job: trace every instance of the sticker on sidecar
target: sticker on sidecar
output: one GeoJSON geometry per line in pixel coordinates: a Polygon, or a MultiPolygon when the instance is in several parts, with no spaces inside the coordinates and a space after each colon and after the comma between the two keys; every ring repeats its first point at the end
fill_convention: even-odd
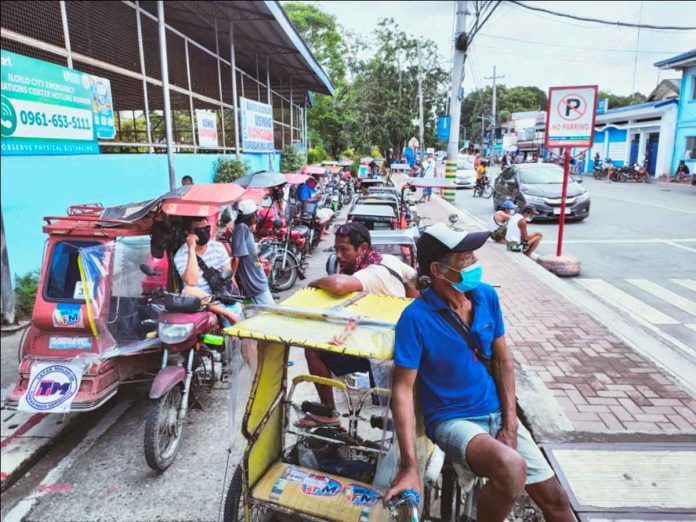
{"type": "Polygon", "coordinates": [[[73,337],[51,336],[49,339],[49,350],[60,350],[79,349],[90,350],[92,346],[91,339],[90,337],[73,337]]]}
{"type": "Polygon", "coordinates": [[[27,392],[20,398],[18,409],[22,411],[43,412],[69,412],[71,404],[79,389],[82,376],[82,367],[68,363],[58,364],[38,362],[32,366],[27,392]]]}
{"type": "Polygon", "coordinates": [[[57,304],[52,316],[53,326],[61,328],[83,328],[84,325],[81,308],[81,304],[63,303],[57,304]]]}
{"type": "Polygon", "coordinates": [[[357,506],[363,506],[367,507],[376,505],[381,497],[379,492],[359,484],[351,484],[346,488],[350,495],[351,503],[357,506]]]}
{"type": "Polygon", "coordinates": [[[343,485],[339,482],[327,476],[313,473],[308,473],[307,477],[302,482],[302,489],[303,493],[313,496],[326,497],[331,497],[336,496],[341,493],[343,489],[343,485]]]}

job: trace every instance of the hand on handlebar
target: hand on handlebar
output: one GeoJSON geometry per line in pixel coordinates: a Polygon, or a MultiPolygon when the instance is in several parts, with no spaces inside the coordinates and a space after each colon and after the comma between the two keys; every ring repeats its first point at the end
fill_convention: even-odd
{"type": "Polygon", "coordinates": [[[388,502],[393,498],[408,490],[414,490],[420,495],[422,492],[421,482],[417,466],[409,467],[400,468],[392,483],[391,487],[388,489],[383,498],[384,505],[387,506],[388,502]]]}

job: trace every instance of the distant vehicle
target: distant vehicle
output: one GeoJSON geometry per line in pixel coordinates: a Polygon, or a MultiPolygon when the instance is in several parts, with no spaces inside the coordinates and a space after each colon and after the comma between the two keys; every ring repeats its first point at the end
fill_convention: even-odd
{"type": "Polygon", "coordinates": [[[455,183],[460,187],[471,188],[475,185],[476,178],[476,174],[474,166],[474,161],[475,159],[473,155],[459,153],[455,183]]]}
{"type": "Polygon", "coordinates": [[[442,162],[446,159],[447,155],[446,151],[445,151],[440,150],[435,152],[435,157],[437,161],[438,162],[442,162]]]}
{"type": "MultiPolygon", "coordinates": [[[[529,205],[534,207],[537,213],[534,220],[552,219],[559,218],[561,211],[561,200],[563,176],[563,168],[559,166],[550,164],[523,164],[512,165],[504,169],[495,181],[493,200],[495,210],[501,209],[504,201],[508,199],[512,201],[520,208],[529,205]]],[[[581,221],[589,216],[590,206],[590,194],[576,182],[569,179],[567,190],[566,207],[566,216],[570,219],[581,221]]]]}

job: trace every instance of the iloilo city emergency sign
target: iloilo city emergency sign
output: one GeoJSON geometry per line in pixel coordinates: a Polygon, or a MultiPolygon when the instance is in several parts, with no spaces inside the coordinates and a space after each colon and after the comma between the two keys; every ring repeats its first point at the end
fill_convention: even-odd
{"type": "Polygon", "coordinates": [[[549,88],[547,113],[546,136],[546,147],[567,147],[588,148],[592,147],[595,121],[595,111],[598,89],[597,85],[586,85],[584,86],[554,87],[549,88]]]}
{"type": "Polygon", "coordinates": [[[2,89],[1,96],[1,149],[3,155],[37,155],[90,154],[99,153],[98,139],[114,139],[115,133],[113,104],[109,80],[72,69],[3,50],[1,54],[2,65],[1,74],[2,89]]]}
{"type": "Polygon", "coordinates": [[[240,97],[240,103],[242,134],[242,149],[246,152],[256,153],[265,152],[272,152],[274,148],[273,117],[273,111],[271,105],[240,97]]]}

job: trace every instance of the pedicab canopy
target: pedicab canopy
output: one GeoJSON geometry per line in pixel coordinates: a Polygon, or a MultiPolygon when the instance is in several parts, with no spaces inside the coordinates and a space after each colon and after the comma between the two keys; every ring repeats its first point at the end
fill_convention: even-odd
{"type": "Polygon", "coordinates": [[[218,213],[221,206],[233,203],[242,197],[245,189],[236,183],[216,183],[214,184],[200,184],[187,186],[188,190],[184,191],[182,187],[162,197],[162,211],[169,215],[208,217],[218,213]]]}
{"type": "Polygon", "coordinates": [[[301,173],[312,176],[325,176],[327,173],[326,167],[320,166],[305,166],[301,169],[301,173]]]}
{"type": "Polygon", "coordinates": [[[253,316],[226,329],[225,333],[231,336],[317,349],[380,360],[389,360],[393,359],[394,339],[394,327],[404,308],[410,303],[410,299],[355,293],[344,296],[335,296],[323,290],[307,288],[300,290],[276,307],[255,307],[257,311],[253,316]]]}

